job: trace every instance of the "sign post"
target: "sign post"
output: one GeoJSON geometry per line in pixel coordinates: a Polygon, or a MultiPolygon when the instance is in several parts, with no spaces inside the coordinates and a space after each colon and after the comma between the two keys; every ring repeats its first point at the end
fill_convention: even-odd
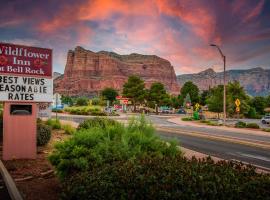
{"type": "Polygon", "coordinates": [[[237,98],[235,101],[236,109],[238,121],[239,121],[240,115],[239,117],[240,109],[241,101],[237,98]]]}
{"type": "Polygon", "coordinates": [[[52,68],[52,50],[48,49],[11,44],[0,43],[0,101],[4,102],[3,123],[4,121],[3,132],[3,160],[18,159],[32,159],[36,158],[36,129],[37,103],[48,103],[52,102],[53,91],[52,68]]]}

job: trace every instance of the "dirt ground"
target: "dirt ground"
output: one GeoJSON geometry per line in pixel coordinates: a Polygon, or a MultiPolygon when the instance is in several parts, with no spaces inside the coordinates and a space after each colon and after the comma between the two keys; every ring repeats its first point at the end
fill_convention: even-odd
{"type": "Polygon", "coordinates": [[[47,158],[50,152],[52,151],[54,143],[57,141],[61,141],[70,136],[65,135],[63,131],[53,131],[51,140],[47,146],[43,147],[39,147],[38,150],[37,159],[33,160],[20,160],[4,161],[4,164],[14,180],[24,200],[58,200],[60,196],[61,190],[60,183],[57,178],[54,171],[47,158]]]}

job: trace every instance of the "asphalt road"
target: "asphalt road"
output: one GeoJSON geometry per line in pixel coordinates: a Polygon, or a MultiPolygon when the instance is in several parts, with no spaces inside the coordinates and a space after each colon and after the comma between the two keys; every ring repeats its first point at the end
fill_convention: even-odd
{"type": "Polygon", "coordinates": [[[156,132],[162,137],[166,139],[175,139],[179,142],[180,146],[199,152],[209,155],[229,160],[233,159],[248,163],[270,169],[270,151],[265,149],[248,146],[246,145],[236,144],[228,142],[213,140],[202,138],[184,135],[176,134],[169,132],[161,131],[156,132]]]}
{"type": "MultiPolygon", "coordinates": [[[[200,127],[179,125],[166,121],[172,116],[160,116],[150,115],[146,117],[157,127],[163,128],[162,132],[161,130],[157,132],[160,136],[167,139],[171,139],[173,138],[179,141],[180,146],[199,152],[209,155],[229,160],[234,159],[244,162],[270,169],[270,150],[268,149],[256,147],[248,145],[220,140],[214,140],[210,138],[205,138],[199,137],[192,135],[181,134],[181,132],[193,132],[202,135],[207,135],[214,136],[220,138],[237,138],[242,141],[251,142],[255,144],[257,143],[270,144],[270,133],[269,137],[265,136],[260,136],[248,133],[248,131],[245,133],[239,133],[235,131],[227,131],[210,128],[205,127],[205,128],[200,127]],[[169,129],[170,131],[163,130],[165,129],[169,129]]],[[[86,117],[63,117],[63,116],[59,119],[70,120],[77,122],[83,121],[86,117]]],[[[119,120],[127,120],[129,116],[127,114],[126,116],[118,117],[119,120]]]]}

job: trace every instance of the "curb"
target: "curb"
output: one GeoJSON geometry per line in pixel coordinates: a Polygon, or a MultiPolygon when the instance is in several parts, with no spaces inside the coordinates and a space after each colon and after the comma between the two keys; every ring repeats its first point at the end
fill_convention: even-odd
{"type": "Polygon", "coordinates": [[[0,161],[0,171],[6,186],[9,194],[12,200],[23,200],[23,199],[14,182],[12,178],[3,164],[1,160],[0,161]]]}

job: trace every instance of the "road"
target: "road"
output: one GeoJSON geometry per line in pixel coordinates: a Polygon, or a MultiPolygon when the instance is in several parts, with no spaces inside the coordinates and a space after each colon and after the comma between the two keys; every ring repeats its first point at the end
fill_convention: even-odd
{"type": "MultiPolygon", "coordinates": [[[[156,132],[162,137],[168,139],[175,139],[179,142],[180,146],[199,152],[209,155],[229,160],[233,159],[248,163],[265,168],[270,169],[270,136],[264,135],[256,135],[248,132],[242,133],[236,131],[220,130],[211,128],[181,125],[176,124],[167,121],[168,116],[160,116],[150,115],[146,117],[154,124],[154,125],[160,129],[156,132]]],[[[86,118],[78,116],[70,118],[60,116],[61,119],[70,120],[78,122],[82,121],[86,118]]],[[[127,115],[116,118],[121,121],[126,120],[131,116],[127,115]]]]}

